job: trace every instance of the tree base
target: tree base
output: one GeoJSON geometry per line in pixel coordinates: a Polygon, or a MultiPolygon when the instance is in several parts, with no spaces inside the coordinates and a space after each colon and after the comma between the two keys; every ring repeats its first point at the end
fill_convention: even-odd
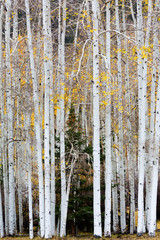
{"type": "Polygon", "coordinates": [[[149,237],[155,237],[155,232],[150,232],[148,233],[149,237]]]}
{"type": "Polygon", "coordinates": [[[137,237],[141,237],[143,234],[143,232],[139,232],[141,233],[137,233],[137,237]]]}
{"type": "Polygon", "coordinates": [[[97,238],[103,238],[101,236],[95,235],[92,237],[97,238]]]}
{"type": "Polygon", "coordinates": [[[107,238],[111,238],[111,234],[108,234],[103,237],[107,238]]]}

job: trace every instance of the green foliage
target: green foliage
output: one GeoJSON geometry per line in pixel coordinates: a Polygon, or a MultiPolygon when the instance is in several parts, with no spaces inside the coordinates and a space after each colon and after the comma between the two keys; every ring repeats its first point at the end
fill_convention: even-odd
{"type": "Polygon", "coordinates": [[[81,127],[80,122],[78,118],[75,113],[75,109],[72,104],[70,110],[70,112],[68,117],[67,126],[68,130],[66,132],[66,136],[65,143],[66,151],[72,148],[72,147],[76,150],[80,152],[81,152],[83,147],[86,143],[86,138],[82,136],[83,134],[81,127]]]}
{"type": "Polygon", "coordinates": [[[87,177],[86,175],[86,180],[80,180],[80,176],[79,179],[79,186],[76,187],[76,186],[73,187],[70,196],[69,206],[68,223],[68,227],[70,226],[74,226],[75,229],[76,227],[79,231],[86,232],[91,232],[93,229],[93,190],[92,183],[88,184],[87,181],[87,177]]]}

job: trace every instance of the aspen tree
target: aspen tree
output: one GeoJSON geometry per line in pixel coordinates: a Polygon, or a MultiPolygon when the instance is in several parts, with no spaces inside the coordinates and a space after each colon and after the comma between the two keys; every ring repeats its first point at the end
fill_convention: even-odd
{"type": "Polygon", "coordinates": [[[57,68],[58,66],[57,79],[57,107],[56,124],[56,137],[59,138],[60,138],[60,83],[61,67],[61,24],[62,18],[61,20],[62,15],[61,17],[62,0],[59,0],[59,4],[58,19],[58,61],[57,66],[58,64],[57,68]]]}
{"type": "Polygon", "coordinates": [[[40,75],[42,74],[41,80],[38,81],[42,81],[39,84],[39,99],[41,99],[40,103],[39,101],[40,107],[40,121],[41,135],[41,139],[43,139],[43,119],[44,115],[43,112],[44,102],[44,98],[41,96],[44,96],[44,80],[43,82],[44,77],[44,73],[43,69],[41,74],[41,71],[40,60],[42,44],[41,43],[41,37],[42,15],[41,4],[39,8],[38,19],[38,30],[36,39],[37,43],[36,48],[36,59],[35,63],[36,73],[37,79],[40,79],[40,75]]]}
{"type": "Polygon", "coordinates": [[[31,70],[33,85],[33,90],[34,110],[34,124],[36,139],[36,155],[38,163],[38,167],[39,187],[39,206],[40,226],[40,233],[41,237],[44,237],[45,231],[45,218],[44,213],[45,215],[44,208],[44,195],[43,176],[42,157],[42,149],[41,140],[39,115],[38,92],[38,80],[36,76],[35,66],[34,59],[32,43],[32,38],[30,22],[30,17],[29,4],[28,0],[25,0],[26,13],[27,25],[27,31],[28,45],[30,56],[30,62],[31,70]]]}
{"type": "Polygon", "coordinates": [[[44,41],[44,63],[45,83],[45,91],[44,112],[44,141],[44,150],[45,156],[44,154],[45,162],[45,238],[51,238],[51,208],[50,187],[50,166],[49,159],[50,161],[49,152],[49,129],[50,131],[49,122],[49,113],[50,107],[49,109],[50,87],[50,83],[52,79],[51,72],[51,60],[53,59],[50,59],[52,50],[51,37],[49,28],[51,28],[50,21],[49,16],[50,18],[50,6],[49,1],[45,0],[43,0],[43,21],[44,41]]]}
{"type": "MultiPolygon", "coordinates": [[[[30,106],[31,105],[27,104],[26,119],[25,123],[26,125],[26,159],[27,163],[28,179],[28,195],[29,201],[28,199],[29,205],[29,235],[30,239],[33,239],[34,235],[33,234],[33,211],[32,194],[32,182],[31,178],[32,174],[31,165],[31,135],[30,130],[31,132],[30,125],[31,125],[30,120],[30,106]]],[[[26,71],[26,86],[27,84],[26,91],[26,98],[27,100],[30,99],[29,92],[29,65],[27,62],[26,71]]]]}
{"type": "MultiPolygon", "coordinates": [[[[113,204],[112,202],[113,208],[112,206],[113,210],[113,232],[116,233],[119,231],[119,224],[118,207],[118,196],[117,179],[117,163],[118,161],[117,156],[116,149],[115,149],[112,147],[112,197],[113,201],[112,199],[113,204]]],[[[112,136],[112,146],[117,143],[117,138],[116,134],[113,138],[112,136]],[[114,137],[115,140],[113,140],[114,137]]]]}
{"type": "Polygon", "coordinates": [[[58,2],[63,5],[61,6],[60,7],[62,18],[62,22],[60,40],[60,58],[61,56],[60,63],[60,91],[61,95],[60,102],[60,148],[60,154],[61,174],[61,213],[60,232],[60,237],[62,237],[66,235],[66,224],[67,216],[66,209],[68,205],[66,193],[66,180],[65,161],[65,132],[64,125],[65,127],[64,116],[64,110],[65,112],[64,105],[64,92],[65,72],[65,43],[66,23],[66,0],[63,0],[63,3],[61,3],[61,1],[58,2]]]}
{"type": "MultiPolygon", "coordinates": [[[[2,147],[3,171],[3,175],[4,193],[4,206],[5,224],[5,234],[8,235],[9,233],[9,194],[8,179],[8,175],[7,158],[7,148],[6,144],[7,138],[6,128],[7,122],[6,115],[4,113],[4,107],[5,105],[4,100],[4,96],[2,93],[1,98],[1,104],[2,108],[1,115],[1,133],[3,137],[2,140],[2,147]]],[[[4,84],[0,85],[4,88],[4,84]]]]}
{"type": "MultiPolygon", "coordinates": [[[[0,179],[0,237],[3,238],[4,236],[4,229],[3,216],[2,199],[2,192],[1,194],[2,189],[2,185],[1,183],[3,178],[2,173],[2,165],[4,156],[3,152],[4,154],[3,146],[4,148],[4,138],[3,131],[4,123],[3,125],[4,116],[3,112],[4,110],[3,101],[1,101],[0,106],[1,113],[0,111],[1,117],[1,133],[0,146],[1,144],[0,153],[0,168],[1,172],[0,179]]],[[[0,12],[0,95],[2,99],[3,93],[3,86],[2,84],[3,72],[2,53],[2,24],[3,10],[3,6],[1,3],[0,12]]]]}
{"type": "Polygon", "coordinates": [[[4,236],[4,230],[3,219],[3,215],[2,200],[2,188],[1,187],[2,187],[0,183],[0,236],[2,239],[4,236]]]}
{"type": "Polygon", "coordinates": [[[7,89],[6,93],[7,101],[7,121],[8,127],[7,125],[8,133],[8,143],[7,141],[8,147],[8,155],[9,175],[9,233],[10,235],[14,235],[15,231],[15,191],[14,172],[14,152],[13,133],[13,109],[12,90],[11,74],[10,69],[11,69],[10,58],[10,20],[11,2],[12,1],[8,0],[6,2],[6,13],[5,32],[5,40],[6,60],[6,79],[7,83],[6,85],[7,89]]]}
{"type": "MultiPolygon", "coordinates": [[[[85,101],[84,106],[82,110],[82,128],[85,133],[86,139],[87,137],[86,144],[88,147],[88,140],[89,136],[88,129],[88,116],[86,110],[87,112],[87,104],[86,106],[87,101],[87,97],[89,93],[88,90],[87,85],[84,90],[85,91],[84,96],[85,101]]],[[[87,78],[89,78],[89,75],[92,70],[91,68],[92,66],[92,45],[90,45],[89,50],[88,48],[89,54],[87,61],[87,76],[88,74],[87,78]]],[[[87,16],[87,25],[90,26],[91,17],[90,14],[91,7],[90,5],[90,1],[87,0],[86,4],[87,16]]],[[[92,39],[92,34],[90,30],[91,29],[88,29],[87,34],[88,34],[88,38],[91,39],[92,39]]]]}
{"type": "MultiPolygon", "coordinates": [[[[56,226],[55,221],[55,212],[56,200],[55,183],[55,137],[54,114],[54,95],[53,78],[53,64],[51,64],[51,71],[50,88],[50,130],[50,140],[51,162],[51,232],[52,236],[55,236],[55,230],[56,226]]],[[[50,51],[50,59],[52,59],[52,51],[50,51]]],[[[51,34],[51,27],[50,29],[50,36],[51,34]]],[[[51,17],[50,20],[51,22],[51,17]]],[[[52,45],[52,40],[51,43],[52,45]]]]}
{"type": "MultiPolygon", "coordinates": [[[[158,59],[159,61],[159,56],[160,56],[158,47],[158,32],[157,19],[158,15],[156,13],[154,20],[155,20],[154,31],[153,29],[154,34],[153,38],[153,65],[152,80],[151,101],[151,116],[152,118],[150,130],[154,132],[151,134],[155,133],[151,140],[153,139],[152,145],[153,144],[154,145],[154,149],[152,151],[153,157],[151,156],[152,157],[151,168],[151,179],[149,209],[148,224],[148,228],[149,236],[155,236],[156,224],[157,197],[158,176],[159,155],[159,150],[160,134],[159,136],[160,126],[159,116],[160,108],[160,102],[159,98],[160,94],[160,73],[158,76],[157,98],[156,107],[156,114],[154,114],[155,112],[155,94],[156,74],[156,63],[159,67],[158,59]]],[[[156,12],[158,12],[160,4],[159,0],[155,1],[155,8],[156,12]]],[[[153,148],[152,146],[151,149],[153,148]]]]}
{"type": "MultiPolygon", "coordinates": [[[[16,144],[17,169],[18,177],[18,202],[19,220],[19,232],[22,233],[23,231],[23,223],[22,196],[22,149],[22,144],[20,140],[21,136],[20,135],[21,130],[20,127],[20,121],[21,107],[22,107],[20,103],[21,99],[20,98],[20,80],[19,82],[20,76],[18,62],[18,51],[15,49],[14,53],[13,51],[12,62],[12,67],[13,65],[12,72],[12,76],[14,80],[13,83],[13,92],[14,108],[15,106],[15,102],[17,102],[16,106],[16,117],[17,115],[16,122],[16,133],[15,133],[18,140],[16,144]],[[17,93],[17,94],[14,93],[18,92],[17,93]]],[[[14,6],[13,25],[13,48],[15,47],[18,40],[18,19],[17,0],[14,0],[14,6]]]]}
{"type": "MultiPolygon", "coordinates": [[[[117,51],[118,51],[117,55],[118,61],[117,59],[118,77],[119,95],[119,148],[120,152],[119,161],[119,166],[120,184],[120,218],[121,232],[124,233],[126,228],[126,218],[125,199],[125,185],[124,166],[124,161],[123,156],[124,158],[123,149],[123,115],[122,96],[122,78],[121,59],[121,39],[119,34],[117,34],[117,51]]],[[[116,29],[119,33],[120,32],[119,17],[119,9],[118,0],[116,0],[116,29]]]]}
{"type": "Polygon", "coordinates": [[[93,33],[93,203],[94,225],[94,236],[100,237],[102,236],[101,215],[101,207],[100,186],[100,130],[99,111],[99,60],[98,53],[99,55],[98,36],[98,27],[99,9],[98,4],[99,4],[97,0],[92,0],[92,11],[93,33]]]}
{"type": "MultiPolygon", "coordinates": [[[[130,85],[129,80],[130,82],[129,75],[129,65],[127,53],[128,53],[128,42],[127,38],[125,37],[124,42],[125,54],[124,53],[125,61],[125,75],[126,97],[126,101],[127,121],[127,129],[126,133],[127,137],[127,157],[128,165],[129,179],[126,179],[129,181],[130,199],[129,198],[130,204],[130,234],[133,234],[135,230],[135,198],[134,179],[134,156],[132,153],[132,146],[131,142],[132,140],[131,131],[132,131],[131,127],[131,123],[129,113],[131,112],[130,95],[130,85]]],[[[126,36],[127,33],[126,28],[126,23],[125,8],[125,4],[124,0],[122,2],[122,8],[123,26],[123,30],[125,35],[126,36]]],[[[134,15],[134,13],[132,13],[132,17],[134,22],[135,22],[134,15]]],[[[131,10],[133,10],[132,8],[131,6],[131,10]]],[[[134,25],[135,27],[137,26],[135,25],[134,25]]]]}
{"type": "Polygon", "coordinates": [[[140,235],[145,231],[144,226],[144,179],[145,159],[145,124],[146,94],[146,84],[143,77],[143,67],[142,69],[143,62],[141,50],[140,50],[143,45],[144,41],[143,31],[142,6],[142,2],[141,0],[137,0],[137,33],[138,53],[138,64],[137,68],[138,80],[138,94],[139,102],[138,100],[139,106],[139,119],[138,148],[138,219],[137,234],[140,235]]]}
{"type": "MultiPolygon", "coordinates": [[[[104,232],[104,236],[110,237],[111,235],[111,177],[112,173],[111,164],[112,163],[111,158],[111,94],[110,96],[111,88],[111,79],[109,74],[107,74],[107,79],[106,90],[108,94],[107,99],[106,113],[105,120],[105,126],[106,130],[105,137],[105,217],[104,232]]],[[[109,73],[111,69],[110,58],[110,31],[106,31],[106,57],[107,71],[109,71],[109,73]]],[[[110,3],[108,3],[106,7],[106,30],[110,30],[110,3]]]]}
{"type": "MultiPolygon", "coordinates": [[[[26,145],[27,156],[28,172],[28,188],[29,204],[29,235],[30,239],[33,239],[33,212],[32,195],[32,189],[31,174],[32,174],[31,169],[31,163],[30,159],[31,159],[30,141],[29,130],[30,130],[28,126],[27,133],[27,147],[26,145]]],[[[29,121],[27,118],[27,126],[29,122],[29,121]]],[[[28,116],[27,117],[28,119],[28,116]]]]}

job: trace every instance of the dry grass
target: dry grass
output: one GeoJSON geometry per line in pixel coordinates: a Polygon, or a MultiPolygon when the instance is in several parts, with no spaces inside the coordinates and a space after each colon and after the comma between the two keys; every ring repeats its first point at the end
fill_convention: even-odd
{"type": "MultiPolygon", "coordinates": [[[[111,238],[101,238],[102,240],[106,239],[104,240],[110,239],[114,240],[119,239],[125,239],[123,240],[127,239],[129,240],[129,239],[133,240],[138,239],[136,240],[145,239],[150,240],[148,239],[155,240],[160,240],[160,232],[156,232],[156,237],[150,237],[146,234],[142,235],[144,236],[139,237],[138,238],[136,234],[132,235],[127,234],[123,235],[121,234],[117,235],[113,234],[111,238]]],[[[60,239],[63,240],[77,240],[75,239],[80,240],[95,240],[97,239],[92,237],[94,236],[87,236],[81,237],[83,236],[75,237],[71,237],[69,236],[65,238],[60,239]]],[[[29,240],[29,237],[25,237],[21,236],[22,237],[6,237],[2,239],[9,240],[29,240]]],[[[35,237],[34,240],[43,240],[39,237],[35,237]]],[[[55,237],[57,238],[52,238],[52,240],[58,240],[61,238],[55,237]]]]}
{"type": "MultiPolygon", "coordinates": [[[[148,239],[155,240],[160,240],[160,221],[158,221],[157,224],[157,228],[156,237],[149,237],[148,234],[143,234],[143,236],[139,237],[138,238],[136,234],[132,235],[128,234],[121,235],[123,234],[113,234],[111,238],[100,238],[103,240],[107,240],[109,239],[114,240],[118,239],[131,240],[138,240],[145,239],[150,240],[148,239]]],[[[97,239],[92,237],[94,236],[87,234],[89,235],[80,235],[77,237],[67,236],[66,238],[62,238],[61,240],[91,240],[95,240],[97,239]]],[[[22,236],[18,237],[6,237],[2,239],[9,240],[30,240],[30,238],[25,236],[22,236]]],[[[43,240],[39,237],[35,237],[34,240],[43,240]]],[[[52,238],[52,240],[59,240],[60,238],[58,237],[54,237],[56,238],[52,238]]]]}

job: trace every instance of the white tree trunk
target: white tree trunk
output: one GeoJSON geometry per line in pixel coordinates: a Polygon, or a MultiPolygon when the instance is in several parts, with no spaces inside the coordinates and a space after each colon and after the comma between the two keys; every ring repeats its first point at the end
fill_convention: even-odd
{"type": "MultiPolygon", "coordinates": [[[[33,231],[33,209],[32,205],[33,207],[32,200],[32,189],[31,174],[32,176],[31,167],[31,163],[30,159],[31,155],[30,150],[30,144],[28,144],[27,149],[28,153],[27,156],[28,154],[27,158],[28,156],[27,162],[28,160],[28,188],[29,204],[29,235],[30,239],[33,239],[34,236],[33,231]]],[[[29,138],[28,141],[30,142],[29,138]]]]}
{"type": "Polygon", "coordinates": [[[50,90],[50,141],[51,159],[51,232],[52,236],[55,236],[56,225],[55,222],[55,212],[56,200],[55,183],[55,134],[54,117],[54,100],[53,102],[54,97],[53,78],[53,66],[51,70],[52,71],[51,74],[50,90]]]}
{"type": "Polygon", "coordinates": [[[49,149],[49,145],[50,147],[49,140],[50,140],[49,133],[50,128],[49,126],[50,120],[49,122],[50,116],[49,117],[50,103],[50,82],[53,81],[52,70],[51,66],[52,64],[52,58],[51,60],[52,54],[52,47],[51,34],[50,13],[50,2],[47,0],[43,0],[43,21],[44,41],[44,63],[45,83],[45,92],[44,113],[44,149],[45,169],[45,238],[51,238],[52,234],[51,233],[51,206],[50,185],[50,165],[49,160],[50,162],[49,149]]]}
{"type": "MultiPolygon", "coordinates": [[[[112,175],[111,164],[111,97],[110,93],[111,89],[111,79],[109,74],[107,74],[108,78],[106,88],[107,86],[106,92],[108,93],[106,110],[105,123],[106,132],[105,135],[105,215],[104,232],[104,236],[110,237],[111,235],[111,179],[112,175]]],[[[110,62],[110,33],[111,32],[107,31],[106,36],[106,62],[108,69],[107,69],[110,73],[110,67],[111,69],[110,62]]],[[[107,30],[110,29],[110,3],[108,3],[106,7],[106,28],[107,30]]]]}
{"type": "MultiPolygon", "coordinates": [[[[16,137],[18,141],[16,145],[16,153],[18,168],[18,201],[19,221],[19,232],[22,233],[23,231],[23,223],[22,196],[22,168],[21,170],[22,164],[22,157],[21,153],[22,149],[22,144],[20,140],[21,138],[20,131],[21,133],[20,122],[20,113],[21,109],[20,102],[20,84],[19,77],[20,73],[18,59],[18,52],[16,49],[13,53],[12,60],[12,67],[13,65],[12,72],[12,76],[14,80],[13,83],[13,95],[12,93],[14,103],[13,104],[15,108],[15,106],[16,98],[17,100],[16,113],[17,117],[16,126],[16,137]],[[17,97],[16,95],[17,92],[17,97]]],[[[14,48],[18,40],[18,17],[17,0],[14,0],[14,6],[13,25],[13,45],[12,47],[14,48]]]]}
{"type": "MultiPolygon", "coordinates": [[[[124,172],[123,145],[123,118],[122,93],[122,79],[121,60],[121,41],[120,36],[118,33],[117,38],[117,47],[118,51],[117,56],[118,60],[118,76],[119,94],[119,105],[120,103],[119,112],[119,146],[120,154],[119,159],[120,159],[119,163],[120,185],[120,218],[121,232],[124,233],[126,229],[126,218],[125,199],[125,181],[124,172]]],[[[116,29],[119,33],[120,31],[119,20],[119,9],[118,0],[116,0],[116,29]]]]}
{"type": "MultiPolygon", "coordinates": [[[[2,167],[4,156],[4,149],[3,151],[4,145],[4,129],[3,131],[4,125],[4,108],[3,99],[0,104],[1,124],[1,133],[0,146],[1,144],[0,151],[0,172],[1,170],[0,179],[1,183],[3,179],[2,171],[3,169],[2,167]]],[[[1,100],[3,97],[3,88],[2,84],[3,70],[2,55],[3,57],[2,50],[2,24],[3,10],[3,6],[1,3],[0,14],[0,96],[1,100]]],[[[1,187],[2,187],[0,182],[0,237],[3,238],[4,236],[4,230],[3,215],[2,200],[1,187]]]]}
{"type": "Polygon", "coordinates": [[[59,7],[58,24],[58,65],[57,82],[57,107],[56,124],[56,137],[59,138],[60,138],[60,98],[61,90],[60,86],[61,70],[61,14],[62,2],[63,1],[59,0],[59,7]]]}
{"type": "MultiPolygon", "coordinates": [[[[64,92],[65,72],[65,42],[66,22],[66,0],[63,1],[62,12],[62,20],[61,39],[60,45],[61,53],[61,57],[60,61],[61,65],[60,64],[61,70],[61,90],[60,109],[60,153],[61,173],[61,213],[60,232],[60,237],[62,237],[66,235],[66,223],[67,217],[65,213],[66,205],[66,197],[67,199],[66,190],[66,182],[65,163],[65,133],[64,124],[65,126],[64,119],[64,110],[65,112],[64,105],[64,92]]],[[[61,1],[58,3],[61,4],[61,1]]]]}
{"type": "MultiPolygon", "coordinates": [[[[117,156],[116,151],[112,146],[112,197],[113,201],[112,199],[113,209],[113,232],[116,233],[119,231],[119,224],[118,207],[118,189],[117,184],[118,186],[117,177],[117,156]]],[[[117,143],[117,139],[116,139],[115,139],[114,143],[112,140],[112,144],[117,143]]],[[[116,138],[116,135],[115,137],[116,138]]]]}
{"type": "Polygon", "coordinates": [[[102,237],[101,214],[101,206],[100,185],[100,130],[99,111],[99,82],[98,84],[99,78],[99,59],[98,54],[99,56],[98,35],[98,19],[99,9],[98,4],[99,4],[97,0],[92,0],[92,11],[93,33],[93,192],[94,196],[93,201],[94,226],[94,236],[102,237]]]}
{"type": "MultiPolygon", "coordinates": [[[[32,194],[32,183],[31,176],[32,178],[31,161],[31,144],[30,127],[30,117],[31,119],[29,108],[30,110],[30,105],[27,106],[26,117],[26,130],[27,128],[26,135],[26,160],[27,164],[28,178],[28,189],[29,207],[29,235],[30,239],[33,239],[34,236],[33,231],[33,211],[32,194]]],[[[29,99],[30,99],[29,94],[29,75],[28,77],[29,69],[29,64],[27,64],[26,71],[27,86],[26,93],[26,98],[29,99]]]]}
{"type": "MultiPolygon", "coordinates": [[[[23,213],[22,206],[23,208],[22,203],[22,170],[23,172],[22,167],[22,151],[23,153],[21,143],[20,141],[17,145],[17,149],[18,165],[18,198],[19,214],[19,232],[22,233],[23,231],[23,213]]],[[[18,135],[19,137],[20,140],[20,135],[18,135]]]]}
{"type": "Polygon", "coordinates": [[[1,190],[2,192],[1,187],[1,183],[0,186],[0,237],[3,238],[4,236],[4,229],[3,218],[3,214],[2,201],[2,195],[1,190]]]}
{"type": "Polygon", "coordinates": [[[9,233],[10,235],[14,235],[15,229],[15,189],[14,184],[15,186],[14,179],[14,149],[13,138],[13,108],[12,110],[13,105],[12,96],[12,92],[11,88],[12,88],[10,67],[11,69],[10,62],[10,17],[11,5],[11,1],[7,0],[6,5],[6,10],[7,8],[6,15],[5,32],[5,36],[6,56],[6,70],[7,86],[7,90],[6,94],[7,100],[7,108],[8,138],[8,154],[9,174],[9,233]]]}
{"type": "Polygon", "coordinates": [[[36,73],[35,68],[33,51],[32,42],[32,36],[31,32],[30,19],[29,4],[28,0],[25,0],[26,13],[27,25],[27,30],[28,44],[30,56],[30,60],[31,70],[33,85],[33,89],[34,109],[34,124],[36,139],[36,150],[38,165],[39,188],[39,206],[40,226],[40,233],[41,237],[44,237],[45,231],[45,224],[44,199],[44,195],[43,176],[42,155],[42,149],[41,140],[39,114],[39,106],[38,101],[39,103],[38,94],[38,81],[36,77],[36,73]]]}
{"type": "MultiPolygon", "coordinates": [[[[1,113],[3,113],[3,117],[1,114],[1,125],[2,129],[3,129],[1,133],[3,134],[2,151],[3,149],[3,174],[4,192],[4,202],[5,224],[5,234],[8,235],[9,233],[9,192],[8,179],[8,175],[7,158],[7,154],[6,139],[7,139],[5,131],[6,123],[6,118],[3,110],[1,113]]],[[[1,95],[1,103],[4,110],[4,97],[5,96],[1,95]]]]}
{"type": "MultiPolygon", "coordinates": [[[[151,192],[150,203],[149,216],[148,215],[149,221],[148,228],[149,236],[155,236],[156,224],[156,219],[157,201],[157,194],[158,178],[158,174],[159,156],[159,152],[160,134],[160,121],[159,117],[160,111],[160,98],[159,100],[160,92],[160,73],[159,76],[158,82],[157,97],[157,104],[156,108],[155,127],[155,134],[154,149],[154,153],[152,166],[151,179],[151,192]]],[[[158,41],[157,42],[158,44],[158,41]]]]}
{"type": "Polygon", "coordinates": [[[143,33],[142,28],[143,30],[142,15],[142,2],[141,0],[137,0],[137,31],[138,51],[138,83],[139,111],[139,125],[138,146],[138,219],[137,234],[141,236],[145,229],[144,228],[144,179],[145,159],[145,109],[146,95],[145,97],[146,89],[146,84],[143,78],[142,57],[141,51],[140,49],[143,45],[144,40],[143,39],[143,33]]]}
{"type": "MultiPolygon", "coordinates": [[[[131,119],[129,115],[130,111],[131,113],[130,98],[130,91],[129,72],[129,68],[128,55],[127,57],[128,51],[128,43],[127,38],[124,39],[125,57],[125,63],[126,61],[125,68],[125,76],[126,96],[126,102],[127,122],[127,130],[126,134],[127,138],[127,157],[128,167],[129,179],[126,179],[129,181],[130,199],[129,197],[130,203],[130,234],[133,234],[135,230],[135,201],[134,182],[134,155],[132,145],[132,136],[131,119]]],[[[126,23],[125,8],[125,4],[124,0],[123,0],[122,5],[123,26],[123,30],[125,35],[126,35],[126,23]]],[[[136,22],[133,11],[132,1],[130,1],[132,16],[134,22],[134,26],[136,29],[136,22]]]]}
{"type": "MultiPolygon", "coordinates": [[[[151,174],[150,179],[151,180],[150,187],[149,208],[148,215],[148,228],[149,236],[155,236],[156,224],[156,220],[157,220],[156,216],[157,204],[157,196],[158,176],[159,154],[160,133],[159,135],[160,128],[160,122],[159,118],[160,108],[160,98],[159,100],[160,92],[160,73],[159,75],[157,93],[157,94],[156,115],[155,112],[155,96],[156,74],[156,64],[160,67],[159,60],[159,55],[160,57],[158,46],[158,34],[157,15],[154,20],[155,20],[156,25],[154,25],[154,29],[153,50],[153,65],[152,80],[151,101],[151,110],[150,131],[150,135],[151,137],[150,142],[150,146],[151,154],[152,154],[149,159],[151,161],[149,165],[150,165],[151,170],[149,173],[151,174]]],[[[160,1],[158,0],[155,4],[155,10],[157,11],[159,10],[159,6],[160,1]]],[[[151,1],[150,4],[152,4],[151,1]]]]}

